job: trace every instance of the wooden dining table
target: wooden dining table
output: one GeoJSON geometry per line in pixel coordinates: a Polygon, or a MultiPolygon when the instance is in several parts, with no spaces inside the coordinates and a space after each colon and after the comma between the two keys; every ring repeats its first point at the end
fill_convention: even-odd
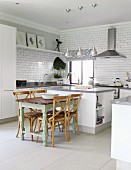
{"type": "MultiPolygon", "coordinates": [[[[42,137],[44,147],[45,146],[47,146],[48,135],[47,131],[48,133],[47,118],[47,111],[53,107],[53,99],[51,100],[44,99],[41,97],[37,97],[33,98],[21,99],[17,100],[19,103],[20,115],[19,120],[20,118],[20,126],[21,140],[24,140],[24,134],[30,134],[36,136],[42,137]],[[27,109],[31,108],[35,110],[35,109],[40,110],[41,110],[41,111],[43,115],[42,126],[43,132],[40,134],[34,132],[30,132],[26,130],[25,131],[24,122],[24,108],[29,108],[27,109]]],[[[64,104],[67,101],[62,100],[61,102],[64,104]]],[[[72,128],[75,129],[75,128],[76,127],[72,128]]]]}

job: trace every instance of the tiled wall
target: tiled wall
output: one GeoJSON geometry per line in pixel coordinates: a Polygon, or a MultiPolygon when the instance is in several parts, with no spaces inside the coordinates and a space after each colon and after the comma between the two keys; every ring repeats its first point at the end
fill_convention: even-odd
{"type": "MultiPolygon", "coordinates": [[[[126,83],[127,76],[126,75],[126,71],[130,72],[131,74],[131,23],[122,23],[124,24],[119,24],[113,25],[117,30],[116,41],[117,51],[118,51],[124,54],[128,58],[124,59],[97,59],[95,62],[95,82],[112,84],[116,77],[118,77],[121,79],[123,83],[126,83]]],[[[73,49],[78,49],[78,47],[90,49],[94,46],[95,46],[98,52],[99,53],[105,51],[107,48],[107,35],[109,26],[99,26],[95,27],[91,27],[83,29],[74,30],[66,31],[62,31],[60,36],[63,43],[62,46],[64,52],[66,48],[73,49]]]]}
{"type": "MultiPolygon", "coordinates": [[[[40,51],[30,49],[26,49],[22,48],[18,47],[20,48],[17,48],[17,58],[16,63],[17,69],[16,73],[17,71],[16,79],[25,79],[29,81],[42,81],[40,82],[47,81],[57,81],[53,77],[54,70],[52,69],[53,65],[53,62],[56,57],[60,57],[64,62],[67,62],[65,57],[62,56],[64,55],[40,51]],[[48,75],[44,77],[45,74],[49,74],[48,75]]],[[[68,75],[67,74],[67,67],[64,73],[63,71],[64,76],[68,75]]]]}

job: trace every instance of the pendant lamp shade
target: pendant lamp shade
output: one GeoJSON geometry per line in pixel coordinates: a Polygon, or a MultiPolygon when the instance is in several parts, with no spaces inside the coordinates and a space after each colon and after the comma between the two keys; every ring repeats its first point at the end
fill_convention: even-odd
{"type": "Polygon", "coordinates": [[[97,52],[95,47],[94,45],[91,51],[91,55],[93,56],[97,55],[97,52]]]}
{"type": "Polygon", "coordinates": [[[77,56],[82,56],[82,51],[80,47],[77,53],[77,56]]]}
{"type": "Polygon", "coordinates": [[[66,58],[70,57],[69,50],[68,48],[67,51],[65,53],[65,57],[68,57],[66,58]]]}

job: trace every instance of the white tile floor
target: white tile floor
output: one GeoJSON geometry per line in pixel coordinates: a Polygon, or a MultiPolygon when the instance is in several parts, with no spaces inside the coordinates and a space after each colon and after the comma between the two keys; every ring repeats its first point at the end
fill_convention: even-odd
{"type": "Polygon", "coordinates": [[[57,169],[66,170],[115,170],[116,165],[115,164],[115,160],[111,159],[110,154],[110,139],[111,141],[110,132],[110,128],[96,135],[82,133],[78,136],[72,133],[70,142],[66,142],[62,133],[62,131],[60,135],[56,134],[55,143],[55,148],[51,148],[51,140],[49,136],[48,147],[45,148],[42,144],[42,140],[40,138],[38,143],[31,141],[30,136],[26,136],[25,141],[21,141],[20,138],[15,137],[16,132],[17,122],[11,122],[13,123],[1,124],[0,127],[0,170],[59,170],[57,169]]]}

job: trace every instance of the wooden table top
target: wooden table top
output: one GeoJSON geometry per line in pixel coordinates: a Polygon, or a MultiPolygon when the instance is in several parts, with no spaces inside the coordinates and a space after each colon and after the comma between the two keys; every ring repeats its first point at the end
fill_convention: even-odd
{"type": "Polygon", "coordinates": [[[19,102],[30,103],[35,104],[39,104],[43,105],[52,104],[53,103],[53,99],[51,100],[52,99],[48,100],[50,99],[46,100],[48,99],[44,99],[41,97],[37,97],[33,98],[21,99],[17,100],[19,102]]]}
{"type": "MultiPolygon", "coordinates": [[[[29,103],[36,104],[44,105],[51,104],[53,103],[53,99],[44,99],[41,97],[37,97],[33,98],[21,99],[16,100],[19,102],[29,103]]],[[[65,102],[65,100],[61,100],[61,102],[65,102]]]]}

